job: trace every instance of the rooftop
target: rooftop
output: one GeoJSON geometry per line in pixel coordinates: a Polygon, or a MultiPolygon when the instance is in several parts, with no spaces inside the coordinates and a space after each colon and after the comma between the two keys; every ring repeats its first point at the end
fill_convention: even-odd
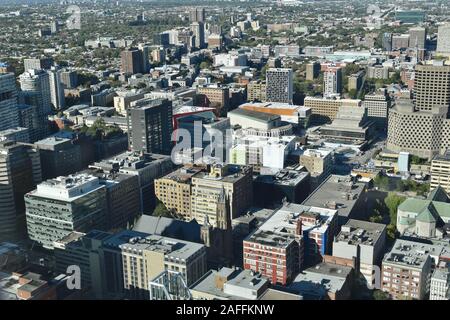
{"type": "Polygon", "coordinates": [[[351,176],[331,175],[302,203],[308,206],[337,209],[340,216],[348,217],[359,198],[365,189],[365,184],[361,182],[354,182],[351,176]]]}
{"type": "Polygon", "coordinates": [[[228,112],[228,114],[241,116],[257,121],[266,123],[275,121],[280,120],[281,117],[279,115],[275,115],[267,113],[259,112],[245,109],[241,108],[238,108],[228,112]]]}
{"type": "Polygon", "coordinates": [[[350,219],[345,225],[341,227],[341,231],[338,235],[335,241],[341,241],[346,242],[353,245],[360,244],[372,246],[377,242],[383,232],[386,228],[386,225],[364,221],[358,220],[350,219]]]}
{"type": "Polygon", "coordinates": [[[123,250],[131,250],[140,252],[145,251],[161,252],[173,258],[178,259],[184,261],[188,259],[193,255],[200,250],[204,248],[203,244],[194,243],[166,237],[155,235],[151,235],[145,234],[144,236],[140,235],[137,235],[129,239],[127,243],[120,244],[120,248],[123,250]]]}
{"type": "Polygon", "coordinates": [[[444,247],[441,245],[436,245],[417,242],[409,241],[407,240],[397,239],[391,251],[385,255],[383,260],[383,264],[386,263],[398,265],[405,267],[416,268],[422,269],[427,261],[431,257],[439,257],[444,251],[444,247]]]}
{"type": "Polygon", "coordinates": [[[325,296],[327,292],[335,293],[341,290],[346,281],[347,277],[351,273],[352,269],[351,267],[338,265],[323,262],[300,273],[289,287],[289,289],[298,291],[301,294],[307,296],[311,294],[323,297],[325,296]]]}

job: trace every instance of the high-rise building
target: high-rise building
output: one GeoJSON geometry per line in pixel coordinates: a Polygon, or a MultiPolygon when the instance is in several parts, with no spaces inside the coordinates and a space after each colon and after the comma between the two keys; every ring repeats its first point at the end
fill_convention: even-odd
{"type": "Polygon", "coordinates": [[[36,135],[42,138],[48,133],[48,117],[52,112],[52,107],[49,74],[42,70],[36,70],[32,69],[23,73],[19,78],[20,85],[22,90],[21,95],[21,99],[23,99],[25,104],[36,107],[36,115],[38,124],[36,126],[36,130],[40,132],[36,135]]]}
{"type": "Polygon", "coordinates": [[[83,232],[85,233],[95,229],[105,229],[106,225],[106,189],[104,185],[100,185],[99,178],[83,174],[64,177],[59,177],[55,179],[46,181],[38,185],[37,189],[26,194],[25,198],[27,225],[29,238],[48,249],[53,249],[54,245],[53,242],[59,240],[74,231],[83,232]]]}
{"type": "Polygon", "coordinates": [[[416,110],[421,111],[432,111],[433,109],[445,106],[450,107],[450,67],[436,61],[431,65],[418,64],[415,69],[414,94],[414,99],[416,110]]]}
{"type": "Polygon", "coordinates": [[[41,172],[39,155],[31,146],[25,145],[11,141],[2,141],[0,144],[0,241],[10,241],[15,240],[26,235],[24,195],[34,189],[37,184],[41,182],[41,172]]]}
{"type": "Polygon", "coordinates": [[[18,99],[17,95],[16,82],[14,74],[10,73],[0,74],[0,131],[20,126],[19,125],[18,99]]]}
{"type": "Polygon", "coordinates": [[[149,63],[150,55],[150,46],[146,44],[139,44],[138,47],[139,49],[142,53],[142,69],[144,73],[147,73],[150,69],[150,61],[149,63]]]}
{"type": "Polygon", "coordinates": [[[42,165],[42,172],[43,180],[51,179],[60,176],[66,176],[74,173],[82,169],[81,166],[81,149],[80,145],[74,145],[71,139],[55,137],[49,137],[33,143],[39,152],[42,165]]]}
{"type": "Polygon", "coordinates": [[[384,33],[382,37],[382,42],[383,50],[386,51],[392,51],[392,33],[384,33]]]}
{"type": "Polygon", "coordinates": [[[64,109],[65,107],[64,87],[62,82],[61,79],[61,70],[57,69],[56,67],[52,67],[51,69],[47,71],[49,78],[50,93],[53,109],[60,110],[64,109]]]}
{"type": "Polygon", "coordinates": [[[191,8],[189,12],[189,18],[190,22],[205,22],[205,9],[203,8],[191,8]]]}
{"type": "Polygon", "coordinates": [[[323,93],[324,97],[330,97],[338,95],[340,95],[342,91],[342,69],[339,67],[328,67],[326,71],[324,73],[324,91],[323,93]]]}
{"type": "Polygon", "coordinates": [[[142,73],[143,71],[143,64],[144,66],[143,59],[143,55],[142,51],[136,48],[129,48],[128,50],[122,51],[121,56],[121,71],[126,74],[135,74],[142,73]]]}
{"type": "Polygon", "coordinates": [[[427,29],[423,27],[417,27],[409,29],[409,47],[411,48],[424,49],[426,44],[427,33],[427,29]]]}
{"type": "Polygon", "coordinates": [[[171,140],[173,128],[172,115],[172,102],[166,99],[162,100],[142,99],[132,103],[132,107],[127,110],[127,121],[129,140],[129,146],[135,151],[142,151],[150,153],[163,154],[170,155],[172,148],[172,144],[171,140]]]}
{"type": "Polygon", "coordinates": [[[193,22],[191,25],[191,32],[192,30],[194,37],[195,35],[195,47],[199,49],[204,48],[205,44],[205,30],[204,23],[202,22],[193,22]]]}
{"type": "Polygon", "coordinates": [[[27,71],[31,69],[40,70],[46,70],[50,69],[54,62],[52,58],[34,58],[30,59],[24,59],[24,70],[27,71]]]}
{"type": "Polygon", "coordinates": [[[71,71],[63,70],[60,74],[61,83],[63,84],[64,88],[69,89],[73,89],[77,87],[78,85],[78,76],[76,72],[75,71],[71,71]]]}
{"type": "Polygon", "coordinates": [[[450,23],[448,23],[443,25],[439,26],[438,31],[438,35],[437,52],[440,53],[446,54],[450,54],[450,23]]]}
{"type": "Polygon", "coordinates": [[[313,62],[306,65],[306,80],[311,81],[312,81],[318,77],[320,73],[321,68],[320,63],[316,61],[317,62],[313,62]]]}
{"type": "Polygon", "coordinates": [[[389,96],[383,92],[378,92],[374,94],[369,94],[364,97],[363,107],[367,109],[367,113],[369,120],[373,121],[376,128],[383,131],[387,131],[388,119],[388,114],[392,103],[389,96]]]}
{"type": "Polygon", "coordinates": [[[268,101],[272,102],[293,103],[293,73],[292,69],[274,68],[269,68],[266,73],[266,78],[267,92],[266,96],[268,101]]]}
{"type": "Polygon", "coordinates": [[[209,85],[204,85],[197,87],[197,94],[205,95],[211,106],[216,108],[219,114],[224,112],[219,112],[223,110],[227,111],[230,104],[230,91],[228,86],[224,86],[216,84],[211,84],[209,85]]]}

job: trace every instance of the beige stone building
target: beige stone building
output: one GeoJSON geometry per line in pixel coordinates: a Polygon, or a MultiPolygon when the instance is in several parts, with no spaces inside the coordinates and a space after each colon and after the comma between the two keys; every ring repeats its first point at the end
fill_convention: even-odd
{"type": "Polygon", "coordinates": [[[304,106],[312,109],[311,123],[317,123],[330,122],[335,119],[340,107],[344,105],[359,107],[361,104],[361,100],[353,99],[330,99],[324,98],[306,97],[304,101],[304,106]]]}
{"type": "Polygon", "coordinates": [[[186,166],[159,179],[155,179],[155,192],[156,196],[169,210],[173,210],[187,221],[191,220],[191,178],[202,170],[194,167],[190,168],[186,166]]]}
{"type": "Polygon", "coordinates": [[[266,83],[261,81],[251,81],[247,86],[247,101],[251,102],[254,101],[259,101],[263,102],[267,100],[266,93],[267,88],[266,87],[266,83]]]}
{"type": "Polygon", "coordinates": [[[440,186],[445,189],[446,193],[450,193],[450,149],[445,154],[441,156],[437,156],[432,160],[431,165],[431,189],[438,188],[436,187],[440,186]]]}

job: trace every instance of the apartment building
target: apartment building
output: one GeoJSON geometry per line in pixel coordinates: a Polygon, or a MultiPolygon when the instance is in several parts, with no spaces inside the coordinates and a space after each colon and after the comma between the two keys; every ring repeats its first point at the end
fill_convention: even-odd
{"type": "Polygon", "coordinates": [[[443,188],[447,193],[450,193],[450,149],[443,155],[438,155],[432,160],[431,165],[431,188],[433,189],[439,186],[443,188]]]}

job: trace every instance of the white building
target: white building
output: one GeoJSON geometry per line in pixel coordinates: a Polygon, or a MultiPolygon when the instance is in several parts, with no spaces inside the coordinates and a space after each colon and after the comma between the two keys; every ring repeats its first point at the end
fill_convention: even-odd
{"type": "Polygon", "coordinates": [[[436,269],[433,274],[431,278],[430,285],[430,300],[450,300],[450,272],[449,268],[445,266],[445,263],[443,263],[443,266],[436,269]]]}

